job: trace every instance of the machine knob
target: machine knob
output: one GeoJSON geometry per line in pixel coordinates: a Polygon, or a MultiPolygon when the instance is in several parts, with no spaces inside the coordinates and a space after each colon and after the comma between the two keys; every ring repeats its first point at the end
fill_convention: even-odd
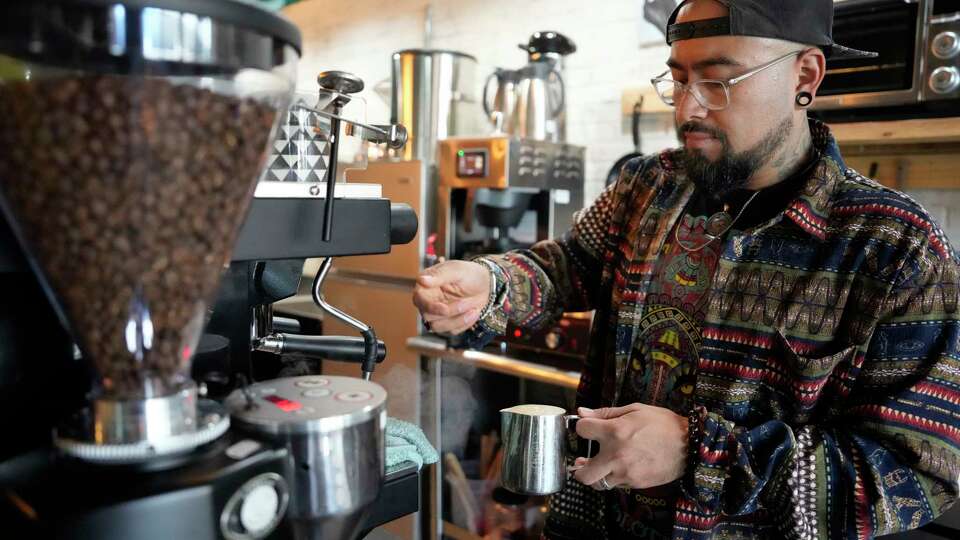
{"type": "Polygon", "coordinates": [[[249,492],[241,503],[239,516],[241,524],[245,530],[254,535],[259,535],[271,528],[280,506],[280,497],[272,485],[259,485],[249,492]]]}
{"type": "Polygon", "coordinates": [[[553,329],[544,336],[544,343],[548,349],[552,350],[556,350],[562,346],[565,340],[562,331],[558,329],[553,329]]]}
{"type": "Polygon", "coordinates": [[[279,474],[271,472],[261,474],[247,481],[229,498],[220,515],[220,527],[223,537],[227,540],[259,540],[271,534],[285,514],[289,500],[289,492],[286,482],[279,474]]]}
{"type": "Polygon", "coordinates": [[[950,66],[941,66],[934,70],[930,77],[929,85],[932,91],[939,94],[948,94],[953,92],[960,88],[960,72],[956,67],[950,66]]]}
{"type": "Polygon", "coordinates": [[[960,53],[960,37],[956,32],[950,31],[946,31],[940,33],[933,38],[931,48],[935,57],[942,59],[948,59],[953,57],[960,53]]]}
{"type": "Polygon", "coordinates": [[[331,70],[319,73],[317,78],[320,88],[342,94],[353,94],[364,90],[364,82],[358,77],[350,73],[342,71],[331,70]]]}

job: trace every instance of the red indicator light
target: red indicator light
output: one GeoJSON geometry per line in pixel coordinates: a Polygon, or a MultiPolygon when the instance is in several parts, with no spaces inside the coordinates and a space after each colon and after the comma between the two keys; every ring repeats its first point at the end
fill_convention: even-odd
{"type": "Polygon", "coordinates": [[[515,329],[513,333],[514,337],[518,338],[522,337],[522,331],[519,329],[515,329]]]}
{"type": "Polygon", "coordinates": [[[290,412],[298,410],[302,408],[301,403],[283,398],[276,395],[270,395],[268,396],[264,396],[264,399],[272,403],[285,412],[290,412]]]}

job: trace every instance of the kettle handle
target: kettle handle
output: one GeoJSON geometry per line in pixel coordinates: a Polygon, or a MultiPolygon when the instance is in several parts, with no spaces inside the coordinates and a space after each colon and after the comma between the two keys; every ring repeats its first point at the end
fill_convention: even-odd
{"type": "Polygon", "coordinates": [[[559,85],[560,90],[559,94],[560,98],[559,101],[551,115],[555,118],[560,115],[561,112],[563,112],[565,105],[565,86],[564,81],[559,71],[554,67],[551,69],[551,73],[556,75],[559,85]]]}
{"type": "Polygon", "coordinates": [[[493,112],[492,107],[489,103],[488,96],[488,91],[490,84],[492,80],[499,77],[499,70],[496,70],[488,76],[484,84],[483,88],[482,97],[482,101],[483,109],[488,119],[492,117],[493,112]]]}

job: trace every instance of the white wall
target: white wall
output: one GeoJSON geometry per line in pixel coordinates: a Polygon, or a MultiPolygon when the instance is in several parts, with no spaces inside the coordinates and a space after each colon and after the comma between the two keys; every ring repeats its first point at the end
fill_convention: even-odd
{"type": "MultiPolygon", "coordinates": [[[[525,54],[516,47],[537,30],[556,30],[575,40],[579,50],[567,58],[564,76],[567,86],[568,142],[587,146],[585,199],[590,202],[601,190],[609,168],[622,155],[632,150],[628,119],[621,116],[621,92],[626,88],[643,86],[663,71],[668,52],[661,33],[643,18],[643,0],[307,0],[287,7],[282,11],[303,30],[304,52],[300,67],[298,89],[312,94],[316,90],[315,75],[322,70],[339,69],[357,74],[366,81],[367,118],[372,121],[387,121],[390,108],[372,91],[376,84],[390,77],[390,54],[398,49],[424,47],[426,6],[432,5],[433,33],[430,47],[463,51],[478,58],[477,86],[497,67],[519,67],[525,63],[525,54]]],[[[931,212],[954,244],[960,244],[960,190],[926,190],[913,193],[931,212]]],[[[643,153],[652,153],[677,144],[670,118],[661,115],[644,121],[643,153]]]]}
{"type": "MultiPolygon", "coordinates": [[[[661,33],[642,17],[643,0],[432,0],[309,0],[286,7],[283,12],[304,32],[304,50],[298,88],[309,93],[316,90],[315,74],[326,69],[340,69],[358,74],[366,83],[367,119],[386,120],[390,110],[371,89],[379,82],[390,77],[390,54],[399,49],[424,47],[426,5],[433,5],[432,48],[451,49],[471,54],[478,59],[477,86],[497,67],[518,68],[526,62],[526,55],[516,45],[527,41],[531,32],[554,29],[573,39],[579,50],[567,58],[564,76],[567,88],[568,142],[587,146],[586,199],[590,202],[601,190],[608,170],[619,157],[633,149],[626,121],[621,118],[621,90],[642,85],[663,71],[668,52],[661,33]]],[[[644,137],[643,151],[648,153],[677,144],[671,127],[651,124],[644,137]]]]}

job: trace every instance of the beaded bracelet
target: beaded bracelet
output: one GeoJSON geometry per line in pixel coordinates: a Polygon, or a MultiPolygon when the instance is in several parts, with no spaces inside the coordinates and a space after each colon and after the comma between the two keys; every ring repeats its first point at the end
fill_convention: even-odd
{"type": "Polygon", "coordinates": [[[476,258],[472,261],[486,266],[489,272],[490,280],[490,290],[487,301],[478,318],[478,321],[482,321],[494,309],[498,307],[502,303],[499,285],[501,281],[497,279],[497,275],[500,271],[496,264],[491,261],[484,258],[476,258]]]}
{"type": "Polygon", "coordinates": [[[688,448],[687,461],[685,469],[685,477],[689,478],[692,483],[693,480],[693,474],[699,459],[699,448],[702,441],[702,431],[700,428],[702,417],[702,408],[694,406],[689,409],[687,416],[688,424],[687,430],[688,436],[688,448]]]}

